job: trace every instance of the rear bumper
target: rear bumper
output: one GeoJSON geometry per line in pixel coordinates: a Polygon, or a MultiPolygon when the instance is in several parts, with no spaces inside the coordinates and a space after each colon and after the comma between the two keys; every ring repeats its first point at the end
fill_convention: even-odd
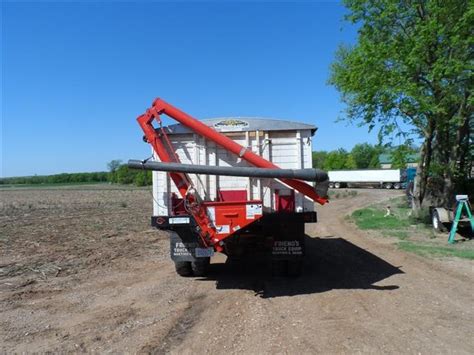
{"type": "MultiPolygon", "coordinates": [[[[254,223],[263,225],[270,224],[293,223],[317,223],[317,213],[313,210],[312,212],[292,213],[285,212],[265,214],[257,221],[254,223]]],[[[151,226],[157,228],[174,230],[178,228],[189,227],[195,227],[196,225],[193,217],[189,215],[183,215],[179,216],[151,216],[151,226]]]]}

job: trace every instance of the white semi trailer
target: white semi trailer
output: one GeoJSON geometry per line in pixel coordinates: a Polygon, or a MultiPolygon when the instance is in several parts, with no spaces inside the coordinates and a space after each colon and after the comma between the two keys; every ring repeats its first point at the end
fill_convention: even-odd
{"type": "Polygon", "coordinates": [[[332,188],[367,186],[390,189],[401,189],[406,181],[407,175],[405,169],[377,169],[367,170],[342,170],[328,171],[329,178],[330,182],[329,186],[332,188]]]}

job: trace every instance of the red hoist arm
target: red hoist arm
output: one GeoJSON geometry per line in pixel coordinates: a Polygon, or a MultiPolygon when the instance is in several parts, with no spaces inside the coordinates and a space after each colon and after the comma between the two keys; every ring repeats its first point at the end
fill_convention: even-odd
{"type": "MultiPolygon", "coordinates": [[[[178,158],[173,151],[165,132],[161,129],[159,135],[151,123],[155,120],[161,125],[160,114],[162,114],[153,107],[146,111],[146,113],[138,117],[137,120],[144,132],[147,142],[151,144],[154,151],[162,162],[178,162],[178,158]],[[168,150],[164,143],[165,141],[168,146],[168,150]]],[[[213,245],[220,240],[216,238],[216,231],[208,217],[205,207],[197,203],[190,211],[199,227],[198,233],[202,241],[205,246],[213,245]]],[[[190,194],[190,190],[192,186],[191,181],[186,174],[180,173],[170,173],[171,178],[178,189],[181,196],[184,200],[192,204],[197,202],[195,194],[190,194]]],[[[217,251],[222,251],[222,246],[216,243],[215,247],[217,251]]]]}
{"type": "MultiPolygon", "coordinates": [[[[165,114],[179,122],[183,125],[189,128],[196,133],[214,142],[225,149],[235,154],[257,167],[264,168],[270,168],[279,169],[279,167],[235,142],[233,140],[209,127],[203,123],[157,97],[152,106],[145,115],[150,112],[154,115],[149,119],[142,119],[143,115],[137,118],[150,144],[153,138],[156,133],[151,124],[153,117],[159,118],[159,114],[165,114]]],[[[318,195],[312,186],[302,181],[293,179],[281,179],[282,182],[322,205],[328,202],[328,200],[318,195]]],[[[153,146],[162,161],[171,161],[161,159],[160,153],[153,146]]]]}
{"type": "MultiPolygon", "coordinates": [[[[145,135],[146,140],[152,145],[154,151],[162,162],[179,162],[178,158],[175,154],[174,150],[169,141],[165,131],[162,128],[158,133],[153,124],[154,119],[161,125],[160,115],[165,114],[179,122],[193,131],[247,161],[256,167],[265,168],[279,169],[279,167],[256,154],[244,147],[238,144],[226,136],[212,129],[198,120],[190,116],[162,100],[158,98],[153,103],[152,107],[137,119],[145,135]]],[[[207,212],[205,207],[197,201],[196,195],[190,192],[192,185],[191,181],[187,175],[182,173],[170,173],[171,178],[178,189],[181,196],[191,207],[189,211],[193,216],[199,227],[199,234],[205,246],[213,245],[217,251],[223,251],[221,239],[217,234],[217,231],[207,216],[207,212]]],[[[279,179],[284,183],[320,204],[325,204],[328,200],[318,195],[312,186],[302,181],[293,179],[279,179]]]]}

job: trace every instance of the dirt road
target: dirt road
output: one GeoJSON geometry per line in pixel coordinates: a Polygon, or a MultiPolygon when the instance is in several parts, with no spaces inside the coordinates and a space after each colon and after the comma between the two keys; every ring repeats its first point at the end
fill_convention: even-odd
{"type": "Polygon", "coordinates": [[[307,229],[307,255],[304,276],[297,279],[272,278],[268,269],[255,261],[240,265],[227,265],[223,256],[214,258],[209,278],[179,278],[168,258],[168,243],[166,235],[148,228],[150,194],[143,190],[85,190],[1,191],[2,211],[0,222],[0,352],[45,351],[77,351],[165,353],[332,353],[373,352],[440,354],[473,352],[474,310],[474,263],[462,260],[430,260],[400,251],[387,240],[359,231],[343,217],[354,209],[398,193],[381,190],[361,190],[357,196],[333,201],[327,206],[318,208],[320,222],[307,229]]]}

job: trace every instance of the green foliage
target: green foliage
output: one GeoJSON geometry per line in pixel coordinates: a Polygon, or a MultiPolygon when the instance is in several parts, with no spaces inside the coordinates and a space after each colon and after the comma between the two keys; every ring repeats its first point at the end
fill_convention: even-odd
{"type": "Polygon", "coordinates": [[[108,172],[93,172],[91,173],[65,173],[52,175],[40,176],[19,177],[3,178],[0,179],[0,184],[4,185],[7,184],[17,185],[34,184],[53,184],[96,183],[108,182],[108,172]]]}
{"type": "Polygon", "coordinates": [[[467,88],[467,83],[472,82],[472,46],[474,42],[472,35],[474,10],[471,2],[459,0],[408,2],[357,0],[346,0],[345,4],[351,12],[346,18],[351,22],[361,24],[357,45],[351,48],[342,46],[337,53],[336,60],[333,64],[330,80],[343,94],[343,98],[348,105],[348,116],[353,119],[361,119],[373,129],[377,123],[381,125],[383,134],[389,134],[398,129],[398,120],[403,120],[414,125],[421,131],[425,128],[427,112],[448,112],[453,104],[458,107],[467,88]],[[440,98],[435,94],[436,90],[444,91],[449,97],[440,98]]]}
{"type": "Polygon", "coordinates": [[[366,143],[362,143],[360,144],[356,144],[350,152],[348,152],[342,148],[340,149],[328,152],[326,151],[316,151],[312,153],[313,161],[313,167],[327,170],[350,169],[359,169],[380,168],[379,155],[386,152],[389,152],[388,148],[378,145],[373,145],[366,143]]]}
{"type": "Polygon", "coordinates": [[[404,168],[407,166],[408,160],[410,156],[418,152],[417,151],[416,149],[407,144],[403,144],[393,149],[390,154],[391,154],[392,162],[392,168],[404,168]]]}
{"type": "Polygon", "coordinates": [[[120,168],[122,161],[117,159],[115,160],[113,160],[106,164],[109,170],[109,176],[108,181],[112,183],[118,183],[117,170],[120,168]]]}
{"type": "Polygon", "coordinates": [[[355,221],[356,225],[361,229],[396,229],[402,227],[406,227],[410,225],[409,221],[407,219],[403,219],[393,215],[385,216],[385,211],[380,209],[368,208],[363,208],[365,209],[360,209],[353,212],[352,216],[355,221]]]}
{"type": "Polygon", "coordinates": [[[324,167],[324,163],[327,156],[328,152],[324,151],[313,151],[312,154],[313,167],[316,168],[323,169],[324,167]]]}
{"type": "Polygon", "coordinates": [[[356,167],[356,166],[354,161],[346,150],[340,148],[340,149],[328,152],[324,161],[323,166],[323,170],[330,170],[351,169],[356,167]]]}
{"type": "Polygon", "coordinates": [[[373,155],[371,159],[369,164],[369,168],[379,168],[380,166],[379,155],[373,155]]]}
{"type": "Polygon", "coordinates": [[[144,186],[151,185],[152,183],[152,173],[149,171],[139,171],[135,176],[134,180],[134,184],[137,186],[144,186]]]}
{"type": "Polygon", "coordinates": [[[66,173],[44,176],[17,177],[7,178],[0,178],[0,185],[4,185],[8,184],[13,185],[21,185],[60,184],[98,183],[108,182],[122,184],[134,184],[137,186],[147,186],[152,184],[152,175],[151,171],[137,170],[129,169],[126,164],[117,166],[111,163],[121,161],[115,160],[108,164],[111,171],[107,172],[77,173],[66,173]]]}
{"type": "Polygon", "coordinates": [[[143,170],[129,169],[127,165],[122,165],[115,171],[116,179],[116,183],[121,184],[134,184],[137,186],[144,186],[152,184],[152,172],[143,170]]]}
{"type": "Polygon", "coordinates": [[[111,160],[107,165],[108,168],[111,173],[115,172],[122,164],[122,160],[111,160]]]}
{"type": "Polygon", "coordinates": [[[384,151],[383,147],[379,146],[373,146],[367,143],[363,143],[361,144],[356,144],[351,151],[351,154],[356,166],[358,169],[375,168],[379,168],[380,167],[378,156],[384,151]]]}
{"type": "Polygon", "coordinates": [[[390,140],[397,136],[413,133],[423,139],[420,172],[420,187],[417,191],[419,203],[423,201],[429,176],[439,175],[444,184],[441,188],[445,196],[452,194],[453,180],[466,178],[471,170],[473,158],[472,139],[472,119],[474,112],[474,101],[472,97],[474,52],[474,2],[465,0],[426,1],[358,0],[344,0],[349,12],[347,19],[358,26],[358,43],[352,47],[341,46],[332,65],[329,82],[341,92],[343,101],[347,104],[347,119],[368,126],[369,130],[379,127],[379,141],[390,140]],[[437,164],[437,171],[431,170],[431,162],[437,164]],[[408,132],[400,127],[413,127],[408,132]]]}
{"type": "Polygon", "coordinates": [[[117,183],[122,184],[131,184],[134,182],[135,176],[138,172],[137,170],[133,170],[129,169],[127,165],[122,165],[117,169],[116,173],[117,183]]]}
{"type": "Polygon", "coordinates": [[[398,247],[403,250],[415,253],[422,256],[431,256],[452,257],[456,257],[474,260],[474,249],[468,249],[456,248],[456,246],[449,246],[443,247],[431,245],[426,245],[418,243],[414,243],[409,241],[403,241],[398,243],[398,247]]]}

